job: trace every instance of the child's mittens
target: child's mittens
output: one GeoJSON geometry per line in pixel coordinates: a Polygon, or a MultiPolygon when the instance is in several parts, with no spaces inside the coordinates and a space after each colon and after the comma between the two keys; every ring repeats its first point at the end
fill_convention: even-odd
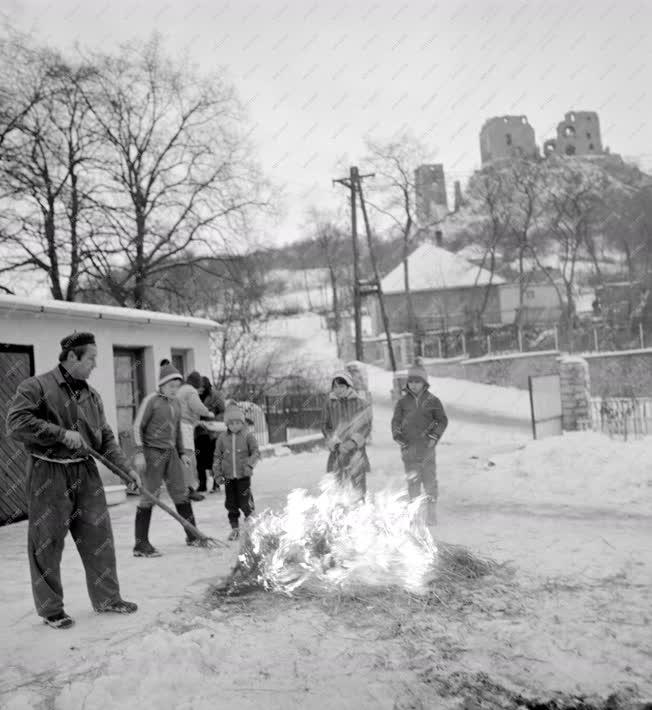
{"type": "Polygon", "coordinates": [[[332,436],[327,442],[328,449],[332,452],[333,451],[341,444],[340,439],[336,436],[332,436]]]}

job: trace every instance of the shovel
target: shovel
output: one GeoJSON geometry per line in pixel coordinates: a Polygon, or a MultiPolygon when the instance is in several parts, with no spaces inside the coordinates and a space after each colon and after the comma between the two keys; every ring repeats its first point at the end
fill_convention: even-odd
{"type": "MultiPolygon", "coordinates": [[[[226,543],[205,535],[189,522],[170,507],[161,501],[157,497],[141,486],[139,489],[143,496],[162,509],[180,523],[187,531],[200,540],[202,546],[209,547],[229,547],[226,543]]],[[[101,463],[126,483],[128,484],[133,482],[132,478],[124,471],[101,454],[90,447],[84,439],[84,445],[88,453],[101,463]]]]}

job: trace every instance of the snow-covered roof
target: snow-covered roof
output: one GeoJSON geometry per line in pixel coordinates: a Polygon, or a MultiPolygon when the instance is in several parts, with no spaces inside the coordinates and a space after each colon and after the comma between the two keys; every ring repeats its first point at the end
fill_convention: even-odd
{"type": "Polygon", "coordinates": [[[0,295],[0,313],[17,312],[45,313],[55,315],[102,320],[114,320],[153,325],[164,325],[176,327],[186,327],[207,330],[214,330],[221,327],[218,323],[208,319],[176,315],[167,313],[111,306],[52,300],[32,299],[24,297],[9,295],[0,295]]]}
{"type": "MultiPolygon", "coordinates": [[[[408,258],[408,271],[411,291],[424,291],[489,285],[491,274],[489,270],[480,268],[459,255],[429,243],[425,243],[418,247],[408,258]]],[[[404,293],[404,268],[402,262],[382,280],[383,293],[390,294],[404,293]]],[[[496,284],[506,283],[503,278],[494,273],[491,283],[496,284]]]]}

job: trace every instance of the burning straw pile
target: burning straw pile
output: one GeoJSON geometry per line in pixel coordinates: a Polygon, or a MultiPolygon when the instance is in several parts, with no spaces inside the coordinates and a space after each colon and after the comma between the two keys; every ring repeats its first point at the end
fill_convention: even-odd
{"type": "Polygon", "coordinates": [[[268,510],[255,518],[243,537],[237,568],[222,590],[228,593],[259,589],[292,595],[298,592],[318,594],[378,589],[395,589],[418,595],[427,594],[442,574],[442,561],[451,574],[469,577],[481,576],[489,571],[487,564],[459,548],[437,546],[426,524],[425,498],[421,498],[408,503],[402,494],[384,491],[369,496],[366,503],[356,503],[354,491],[343,489],[328,475],[322,482],[322,494],[314,498],[301,489],[290,492],[285,509],[279,513],[268,510]]]}

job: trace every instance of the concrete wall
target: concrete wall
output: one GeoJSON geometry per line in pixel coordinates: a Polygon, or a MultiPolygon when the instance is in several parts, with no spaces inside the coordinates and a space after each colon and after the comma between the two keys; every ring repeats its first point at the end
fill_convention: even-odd
{"type": "MultiPolygon", "coordinates": [[[[475,359],[456,358],[443,360],[423,360],[428,373],[436,377],[446,377],[502,386],[511,386],[523,389],[528,389],[528,376],[560,373],[560,353],[556,351],[543,351],[535,353],[520,353],[512,355],[498,355],[475,359]]],[[[591,396],[652,396],[652,349],[646,349],[611,353],[599,353],[581,354],[588,364],[591,396]]]]}
{"type": "MultiPolygon", "coordinates": [[[[113,347],[140,348],[145,349],[144,375],[146,391],[155,390],[158,373],[158,365],[161,359],[170,358],[173,348],[187,351],[187,366],[189,371],[195,369],[207,375],[211,374],[208,332],[190,327],[134,323],[118,320],[90,318],[75,316],[61,316],[50,313],[43,314],[24,311],[18,312],[7,309],[0,314],[0,343],[33,346],[36,375],[57,366],[61,339],[74,331],[89,331],[95,334],[98,350],[97,367],[88,381],[102,396],[108,422],[115,432],[117,427],[116,395],[114,378],[113,347]]],[[[114,484],[116,480],[112,473],[103,472],[103,482],[114,484]]]]}

